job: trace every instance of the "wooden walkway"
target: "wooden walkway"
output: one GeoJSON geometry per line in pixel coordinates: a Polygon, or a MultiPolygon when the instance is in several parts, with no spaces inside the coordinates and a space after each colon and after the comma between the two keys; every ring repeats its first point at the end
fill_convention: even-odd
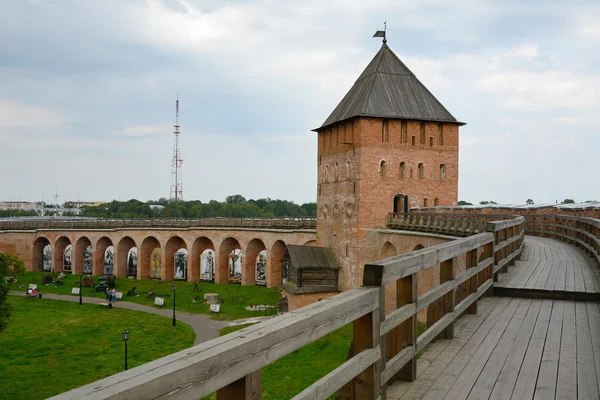
{"type": "Polygon", "coordinates": [[[494,285],[494,294],[504,296],[519,296],[579,300],[600,300],[600,271],[592,259],[579,248],[556,239],[526,236],[524,248],[520,259],[515,266],[509,266],[506,274],[500,273],[498,281],[494,285]]]}
{"type": "Polygon", "coordinates": [[[555,239],[526,236],[521,260],[509,267],[507,273],[500,273],[498,281],[494,283],[494,294],[504,297],[486,297],[479,301],[479,314],[464,316],[455,323],[455,335],[453,340],[438,340],[426,350],[418,361],[418,376],[414,382],[396,382],[388,390],[387,400],[413,399],[600,399],[600,296],[600,272],[598,266],[578,248],[555,239]]]}
{"type": "Polygon", "coordinates": [[[451,340],[439,340],[431,345],[418,361],[418,376],[414,382],[396,382],[388,390],[387,400],[408,399],[563,399],[600,399],[600,308],[598,303],[526,298],[488,297],[479,301],[479,314],[463,316],[455,325],[455,338],[451,340]]]}

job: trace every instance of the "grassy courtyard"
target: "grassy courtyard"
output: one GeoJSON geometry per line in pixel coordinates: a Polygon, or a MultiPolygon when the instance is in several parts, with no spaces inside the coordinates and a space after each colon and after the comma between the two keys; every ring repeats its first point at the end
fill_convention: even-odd
{"type": "Polygon", "coordinates": [[[30,299],[9,296],[12,312],[8,327],[0,336],[0,399],[43,399],[97,380],[124,370],[124,345],[121,332],[126,329],[130,332],[128,344],[129,367],[131,368],[189,347],[193,344],[195,335],[191,327],[182,323],[172,328],[170,319],[151,314],[121,309],[104,309],[97,306],[49,300],[30,299]]]}
{"type": "MultiPolygon", "coordinates": [[[[200,282],[198,285],[202,292],[194,292],[194,282],[176,281],[176,309],[182,311],[193,313],[210,314],[209,306],[203,303],[203,293],[218,293],[224,302],[221,306],[220,314],[211,314],[216,319],[228,319],[228,320],[276,314],[276,308],[260,311],[251,311],[244,309],[251,304],[269,305],[275,306],[280,295],[277,288],[268,288],[260,286],[244,286],[232,284],[219,284],[200,282]]],[[[152,290],[158,297],[164,297],[165,301],[163,308],[172,308],[173,294],[171,282],[155,280],[136,280],[117,277],[116,286],[117,291],[123,292],[123,300],[154,307],[154,300],[147,296],[148,291],[152,290]],[[139,296],[126,296],[128,290],[135,286],[139,296]]],[[[42,277],[49,273],[33,272],[26,272],[11,289],[25,291],[30,283],[38,284],[38,290],[42,293],[50,293],[70,295],[73,287],[79,287],[79,275],[66,274],[63,285],[57,287],[53,285],[41,285],[42,277]]],[[[98,292],[88,287],[83,287],[83,297],[104,297],[104,293],[98,292]]],[[[55,273],[54,280],[59,275],[55,273]]],[[[97,277],[93,278],[97,283],[97,277]]]]}

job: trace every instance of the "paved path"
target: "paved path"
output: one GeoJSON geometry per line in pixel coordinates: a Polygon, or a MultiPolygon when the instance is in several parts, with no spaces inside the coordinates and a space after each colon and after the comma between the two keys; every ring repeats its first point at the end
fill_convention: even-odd
{"type": "MultiPolygon", "coordinates": [[[[191,326],[194,330],[196,335],[194,345],[199,344],[218,337],[220,329],[230,324],[226,321],[217,321],[210,319],[210,316],[205,314],[192,314],[180,311],[177,311],[176,316],[177,320],[185,323],[191,326]]],[[[130,302],[124,301],[118,301],[112,305],[116,308],[121,308],[160,315],[166,317],[172,318],[172,310],[163,309],[159,309],[130,302]]],[[[62,295],[43,293],[42,299],[49,299],[76,302],[80,301],[78,296],[62,295]]],[[[106,300],[102,298],[84,297],[83,302],[89,304],[95,304],[106,303],[106,300]]],[[[9,295],[24,296],[25,292],[15,291],[11,291],[9,295]]]]}

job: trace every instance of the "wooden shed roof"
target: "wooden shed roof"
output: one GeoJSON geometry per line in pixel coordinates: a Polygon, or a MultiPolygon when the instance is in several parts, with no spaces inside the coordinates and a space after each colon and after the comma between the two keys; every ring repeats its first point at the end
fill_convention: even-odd
{"type": "Polygon", "coordinates": [[[454,123],[464,125],[464,123],[458,121],[433,95],[417,78],[385,43],[372,60],[349,91],[320,128],[314,129],[317,131],[341,121],[356,117],[374,117],[454,123]]]}
{"type": "Polygon", "coordinates": [[[288,245],[287,250],[293,265],[299,270],[304,269],[339,269],[339,265],[332,249],[328,247],[305,246],[299,245],[288,245]]]}

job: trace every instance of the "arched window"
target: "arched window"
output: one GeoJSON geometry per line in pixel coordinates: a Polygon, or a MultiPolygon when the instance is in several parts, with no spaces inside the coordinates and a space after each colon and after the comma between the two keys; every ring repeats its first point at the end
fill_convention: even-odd
{"type": "Polygon", "coordinates": [[[419,179],[423,179],[424,177],[424,165],[423,163],[419,163],[418,166],[418,175],[419,179]]]}
{"type": "Polygon", "coordinates": [[[426,198],[424,198],[423,203],[423,207],[428,207],[428,199],[426,198]]]}
{"type": "Polygon", "coordinates": [[[400,177],[401,179],[405,179],[406,177],[406,164],[405,162],[401,162],[400,165],[400,177]]]}
{"type": "Polygon", "coordinates": [[[384,160],[383,159],[380,163],[380,175],[381,177],[385,177],[386,175],[386,161],[384,160]]]}
{"type": "Polygon", "coordinates": [[[446,166],[445,164],[441,164],[440,167],[440,180],[445,180],[446,178],[446,166]]]}
{"type": "Polygon", "coordinates": [[[440,123],[438,125],[438,145],[443,145],[443,125],[444,124],[440,123]]]}
{"type": "Polygon", "coordinates": [[[388,120],[383,120],[382,123],[382,142],[388,142],[388,120]]]}
{"type": "Polygon", "coordinates": [[[436,198],[434,200],[434,205],[435,207],[439,206],[439,200],[440,199],[436,198]]]}

